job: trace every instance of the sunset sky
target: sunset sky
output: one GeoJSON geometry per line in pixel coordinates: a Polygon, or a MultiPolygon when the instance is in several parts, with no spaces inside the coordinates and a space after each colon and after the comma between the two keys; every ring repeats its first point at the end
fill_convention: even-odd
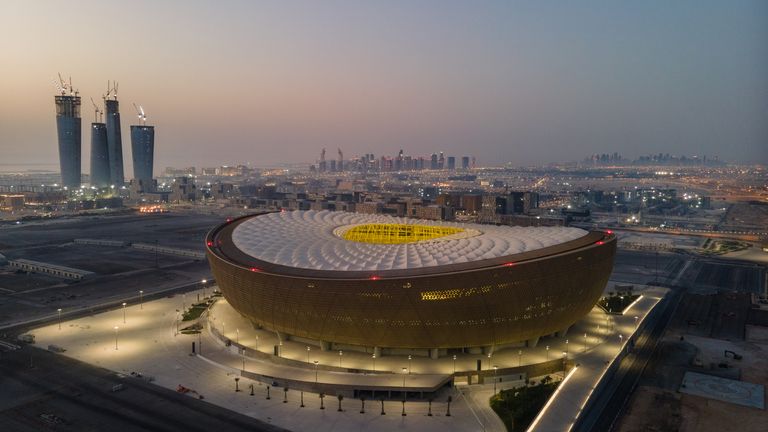
{"type": "Polygon", "coordinates": [[[126,172],[130,172],[128,126],[137,120],[131,103],[141,104],[157,129],[155,173],[167,166],[209,166],[249,162],[257,166],[315,161],[324,146],[332,156],[340,146],[347,157],[367,153],[394,155],[401,148],[415,157],[441,151],[453,156],[476,155],[479,165],[526,164],[581,159],[588,154],[617,151],[628,157],[661,152],[717,156],[730,161],[768,163],[768,3],[764,1],[448,1],[80,1],[69,2],[1,0],[0,11],[0,164],[57,163],[53,81],[59,72],[71,79],[83,98],[83,171],[88,172],[90,148],[88,126],[93,120],[90,96],[99,103],[108,79],[119,81],[126,172]]]}

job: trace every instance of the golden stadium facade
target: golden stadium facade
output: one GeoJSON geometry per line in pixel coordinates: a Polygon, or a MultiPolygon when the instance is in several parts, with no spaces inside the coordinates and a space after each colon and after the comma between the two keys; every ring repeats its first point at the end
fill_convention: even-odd
{"type": "Polygon", "coordinates": [[[517,227],[425,221],[387,216],[324,211],[293,211],[252,215],[232,220],[209,231],[206,239],[208,260],[221,291],[231,306],[258,326],[284,335],[320,341],[333,347],[353,346],[442,350],[452,348],[491,347],[533,340],[569,327],[591,310],[602,293],[612,270],[617,238],[609,231],[589,231],[565,227],[517,227]]]}

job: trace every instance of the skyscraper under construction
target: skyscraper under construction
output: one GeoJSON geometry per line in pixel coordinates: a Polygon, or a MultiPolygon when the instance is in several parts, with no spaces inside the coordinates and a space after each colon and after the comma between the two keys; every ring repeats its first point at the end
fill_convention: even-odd
{"type": "Polygon", "coordinates": [[[60,95],[55,96],[57,131],[62,186],[70,188],[79,188],[81,184],[81,122],[80,113],[81,99],[77,92],[72,89],[71,82],[67,84],[59,77],[61,83],[57,85],[60,95]]]}
{"type": "Polygon", "coordinates": [[[109,187],[111,183],[110,178],[109,158],[108,151],[106,125],[99,116],[103,117],[103,111],[91,100],[95,110],[95,116],[94,121],[91,125],[91,149],[90,172],[90,185],[99,188],[109,187]]]}
{"type": "Polygon", "coordinates": [[[142,108],[137,108],[142,125],[130,125],[133,168],[134,174],[133,178],[139,188],[143,192],[149,192],[154,190],[153,175],[154,135],[154,126],[146,126],[146,117],[142,108]]]}
{"type": "Polygon", "coordinates": [[[117,99],[117,83],[113,88],[108,88],[108,92],[105,97],[106,129],[109,164],[110,180],[111,184],[117,187],[123,186],[124,178],[121,132],[119,107],[119,103],[117,99]]]}

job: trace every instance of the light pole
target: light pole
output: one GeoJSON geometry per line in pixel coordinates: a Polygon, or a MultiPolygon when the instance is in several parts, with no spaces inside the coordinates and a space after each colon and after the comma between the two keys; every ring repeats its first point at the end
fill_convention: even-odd
{"type": "Polygon", "coordinates": [[[259,340],[259,336],[258,333],[255,337],[255,348],[258,352],[258,344],[259,340]]]}
{"type": "Polygon", "coordinates": [[[412,356],[410,355],[408,355],[408,374],[411,374],[411,364],[412,356]]]}
{"type": "Polygon", "coordinates": [[[565,344],[565,350],[567,354],[569,350],[569,341],[570,340],[566,339],[565,344]]]}
{"type": "Polygon", "coordinates": [[[638,316],[634,316],[635,326],[636,330],[638,326],[638,321],[639,317],[638,316]]]}
{"type": "Polygon", "coordinates": [[[60,308],[57,309],[58,317],[58,330],[61,330],[61,315],[62,309],[60,308]]]}
{"type": "Polygon", "coordinates": [[[546,347],[546,360],[549,361],[549,351],[550,347],[548,344],[546,347]]]}
{"type": "Polygon", "coordinates": [[[314,361],[315,369],[315,379],[316,385],[318,382],[318,360],[316,360],[314,361]]]}
{"type": "Polygon", "coordinates": [[[453,372],[455,375],[456,371],[456,363],[457,355],[454,354],[453,357],[453,372]]]}
{"type": "Polygon", "coordinates": [[[568,353],[565,351],[563,351],[563,378],[565,378],[565,374],[567,365],[567,357],[568,353]]]}
{"type": "Polygon", "coordinates": [[[373,372],[377,371],[376,370],[375,367],[375,363],[376,355],[374,354],[372,355],[373,367],[373,372]]]}
{"type": "Polygon", "coordinates": [[[115,350],[118,350],[118,334],[119,328],[118,326],[114,326],[115,334],[115,350]]]}
{"type": "Polygon", "coordinates": [[[236,343],[239,344],[239,328],[236,328],[236,343]]]}
{"type": "Polygon", "coordinates": [[[519,360],[518,365],[520,368],[521,364],[522,354],[522,350],[519,350],[518,353],[519,360]]]}
{"type": "Polygon", "coordinates": [[[123,313],[123,322],[125,325],[126,321],[126,307],[127,303],[125,302],[122,303],[123,313]]]}
{"type": "Polygon", "coordinates": [[[204,299],[206,296],[206,287],[207,279],[202,279],[201,284],[202,282],[203,294],[204,299]]]}
{"type": "Polygon", "coordinates": [[[308,346],[306,347],[307,353],[307,363],[310,363],[310,353],[311,349],[310,346],[308,346]]]}
{"type": "Polygon", "coordinates": [[[246,349],[247,348],[243,347],[241,352],[242,354],[242,370],[244,373],[245,369],[245,359],[246,361],[245,355],[246,349]]]}
{"type": "Polygon", "coordinates": [[[143,290],[139,290],[139,297],[140,309],[143,309],[143,290]]]}
{"type": "Polygon", "coordinates": [[[406,382],[407,370],[404,366],[402,369],[403,375],[403,390],[402,411],[402,416],[406,416],[405,407],[407,396],[405,384],[406,382]]]}
{"type": "Polygon", "coordinates": [[[492,354],[490,353],[489,352],[487,356],[488,360],[488,368],[490,371],[491,365],[491,358],[492,354]]]}
{"type": "Polygon", "coordinates": [[[185,311],[186,307],[186,295],[184,292],[182,295],[182,314],[185,311]]]}
{"type": "Polygon", "coordinates": [[[342,365],[342,361],[343,351],[341,350],[339,350],[339,366],[341,369],[342,365]]]}
{"type": "Polygon", "coordinates": [[[586,333],[584,333],[584,351],[585,353],[587,349],[588,339],[588,334],[586,333]]]}
{"type": "Polygon", "coordinates": [[[226,322],[222,321],[222,337],[226,338],[225,331],[225,323],[226,322]]]}
{"type": "Polygon", "coordinates": [[[498,366],[496,365],[493,366],[494,372],[494,376],[493,381],[494,387],[493,394],[496,395],[497,387],[496,389],[497,375],[498,366]]]}

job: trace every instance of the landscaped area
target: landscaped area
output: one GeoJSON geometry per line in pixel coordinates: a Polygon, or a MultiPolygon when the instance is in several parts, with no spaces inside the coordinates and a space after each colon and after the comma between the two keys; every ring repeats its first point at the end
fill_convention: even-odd
{"type": "Polygon", "coordinates": [[[744,250],[750,247],[750,244],[742,241],[718,239],[707,239],[703,245],[701,253],[707,255],[719,255],[744,250]]]}
{"type": "Polygon", "coordinates": [[[524,432],[529,426],[557,388],[560,383],[553,380],[550,376],[546,376],[536,385],[503,390],[491,398],[490,403],[492,408],[503,421],[508,431],[515,432],[524,432]]]}
{"type": "Polygon", "coordinates": [[[611,293],[607,296],[601,298],[598,302],[598,306],[606,312],[610,314],[615,314],[622,315],[626,308],[636,301],[640,296],[636,294],[632,294],[631,292],[618,292],[614,293],[611,293]]]}

